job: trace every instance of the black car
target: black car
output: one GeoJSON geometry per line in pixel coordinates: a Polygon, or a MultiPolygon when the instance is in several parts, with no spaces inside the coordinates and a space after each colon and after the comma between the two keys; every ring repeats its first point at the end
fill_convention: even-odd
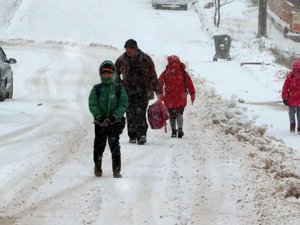
{"type": "Polygon", "coordinates": [[[15,64],[17,61],[13,58],[11,58],[7,59],[6,55],[1,46],[0,49],[0,101],[4,101],[7,98],[12,98],[13,96],[13,73],[10,64],[15,64]]]}

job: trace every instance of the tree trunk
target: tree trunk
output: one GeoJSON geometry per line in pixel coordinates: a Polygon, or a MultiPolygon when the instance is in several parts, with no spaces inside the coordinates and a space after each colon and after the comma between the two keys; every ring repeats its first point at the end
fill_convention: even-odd
{"type": "Polygon", "coordinates": [[[220,9],[221,5],[220,4],[220,0],[218,0],[218,7],[217,20],[217,28],[219,28],[220,22],[220,9]]]}
{"type": "Polygon", "coordinates": [[[258,37],[262,37],[262,36],[266,37],[267,35],[267,0],[259,0],[259,7],[258,24],[258,37]]]}
{"type": "Polygon", "coordinates": [[[216,21],[217,13],[217,0],[214,0],[214,9],[215,7],[214,16],[214,25],[217,26],[217,19],[216,21]]]}
{"type": "Polygon", "coordinates": [[[221,5],[220,4],[220,0],[214,0],[215,5],[214,20],[214,25],[218,28],[219,28],[220,20],[220,9],[221,5]]]}

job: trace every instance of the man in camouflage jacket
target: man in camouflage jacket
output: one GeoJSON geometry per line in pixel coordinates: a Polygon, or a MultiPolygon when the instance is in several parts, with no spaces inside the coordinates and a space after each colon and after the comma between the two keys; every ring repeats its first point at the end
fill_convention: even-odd
{"type": "Polygon", "coordinates": [[[146,54],[139,49],[136,41],[132,39],[128,39],[124,46],[126,50],[116,61],[117,82],[121,82],[126,90],[129,100],[129,104],[126,113],[128,134],[130,143],[136,143],[136,141],[141,145],[145,144],[147,140],[146,139],[148,126],[146,118],[146,111],[150,100],[154,98],[154,91],[159,98],[162,92],[160,88],[154,64],[150,56],[146,54]]]}

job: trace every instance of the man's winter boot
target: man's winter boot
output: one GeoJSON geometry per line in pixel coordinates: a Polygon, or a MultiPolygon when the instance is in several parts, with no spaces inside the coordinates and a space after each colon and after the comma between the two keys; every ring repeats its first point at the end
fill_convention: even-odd
{"type": "Polygon", "coordinates": [[[177,136],[177,130],[176,129],[172,129],[172,133],[171,136],[172,138],[176,138],[177,136]]]}
{"type": "Polygon", "coordinates": [[[290,133],[295,133],[295,123],[290,123],[290,133]]]}
{"type": "Polygon", "coordinates": [[[300,136],[300,127],[299,128],[298,126],[297,131],[300,136]]]}
{"type": "Polygon", "coordinates": [[[102,169],[100,167],[96,166],[94,168],[94,173],[96,177],[101,177],[102,175],[102,169]]]}
{"type": "Polygon", "coordinates": [[[183,133],[182,129],[178,129],[178,138],[182,138],[184,135],[184,131],[183,133]]]}
{"type": "Polygon", "coordinates": [[[136,143],[136,139],[134,138],[135,139],[131,138],[130,137],[129,143],[135,144],[136,143]]]}
{"type": "Polygon", "coordinates": [[[144,145],[147,141],[146,137],[145,136],[141,136],[138,140],[138,145],[144,145]]]}
{"type": "Polygon", "coordinates": [[[113,171],[113,177],[116,178],[122,178],[122,176],[120,172],[121,171],[113,171]]]}

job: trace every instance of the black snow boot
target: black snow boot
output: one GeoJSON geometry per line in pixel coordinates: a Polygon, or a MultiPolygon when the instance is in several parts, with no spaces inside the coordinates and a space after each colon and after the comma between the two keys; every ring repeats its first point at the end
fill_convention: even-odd
{"type": "Polygon", "coordinates": [[[176,129],[172,129],[172,133],[171,136],[172,138],[176,138],[177,136],[177,130],[176,129]]]}
{"type": "Polygon", "coordinates": [[[134,138],[130,138],[129,143],[135,144],[136,143],[136,139],[134,138]]]}
{"type": "Polygon", "coordinates": [[[295,133],[295,128],[296,124],[294,123],[290,123],[290,133],[295,133]]]}
{"type": "Polygon", "coordinates": [[[138,138],[138,145],[144,145],[147,141],[146,136],[140,136],[142,137],[138,138]]]}
{"type": "Polygon", "coordinates": [[[113,177],[116,178],[122,178],[122,176],[120,172],[121,171],[113,171],[113,177]]]}
{"type": "Polygon", "coordinates": [[[182,129],[178,129],[178,138],[182,138],[184,135],[184,131],[183,133],[182,129]]]}
{"type": "Polygon", "coordinates": [[[96,177],[101,177],[102,175],[102,169],[100,167],[96,166],[94,168],[94,173],[96,177]]]}

